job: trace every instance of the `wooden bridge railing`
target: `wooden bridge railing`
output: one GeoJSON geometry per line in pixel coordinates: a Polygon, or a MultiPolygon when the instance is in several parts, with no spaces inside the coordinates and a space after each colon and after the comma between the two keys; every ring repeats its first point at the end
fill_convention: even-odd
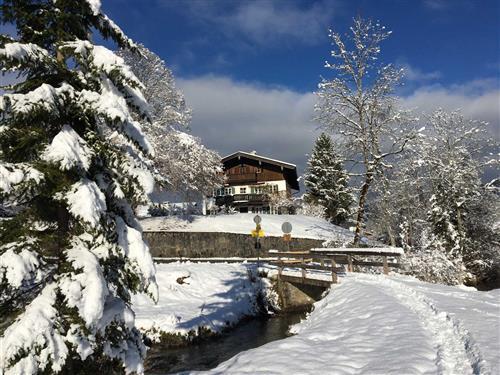
{"type": "Polygon", "coordinates": [[[321,270],[331,272],[332,283],[338,283],[338,273],[344,272],[344,267],[339,267],[339,265],[347,265],[347,272],[352,272],[354,266],[377,267],[383,267],[384,274],[388,274],[390,268],[396,268],[400,266],[399,263],[392,261],[389,262],[389,258],[397,258],[403,254],[402,248],[314,248],[309,251],[287,251],[269,250],[269,256],[277,256],[277,260],[268,262],[270,264],[278,266],[278,276],[281,277],[284,268],[300,268],[302,281],[306,281],[306,270],[321,270]],[[382,257],[382,261],[361,259],[359,257],[365,258],[370,257],[382,257]]]}

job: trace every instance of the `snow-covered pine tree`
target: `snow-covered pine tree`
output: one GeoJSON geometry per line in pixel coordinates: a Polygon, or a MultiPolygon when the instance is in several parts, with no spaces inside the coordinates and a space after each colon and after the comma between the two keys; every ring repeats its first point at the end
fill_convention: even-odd
{"type": "Polygon", "coordinates": [[[134,73],[144,85],[143,93],[151,108],[152,126],[144,127],[146,135],[155,149],[154,164],[159,174],[159,179],[169,190],[186,194],[195,193],[206,195],[211,195],[214,188],[218,187],[223,183],[221,160],[220,155],[204,146],[199,139],[183,131],[188,128],[191,118],[191,111],[186,105],[183,94],[176,88],[173,74],[162,59],[144,46],[139,44],[138,47],[139,53],[125,49],[119,52],[134,73]]]}
{"type": "Polygon", "coordinates": [[[132,113],[147,118],[147,103],[141,92],[142,84],[118,56],[106,48],[92,43],[92,33],[97,32],[125,48],[134,48],[134,44],[123,33],[100,9],[100,1],[52,0],[4,0],[0,6],[1,24],[13,24],[17,30],[15,39],[4,34],[0,38],[0,65],[3,72],[18,72],[20,82],[6,88],[0,100],[0,196],[2,204],[16,207],[16,215],[0,223],[0,283],[1,325],[0,373],[12,374],[56,373],[62,371],[73,374],[96,371],[110,373],[116,370],[141,373],[145,350],[140,333],[134,326],[134,314],[130,307],[130,294],[144,291],[157,298],[154,264],[133,213],[133,207],[141,201],[152,184],[151,175],[147,170],[147,155],[153,151],[132,113]]]}
{"type": "Polygon", "coordinates": [[[313,150],[308,162],[308,166],[304,175],[304,183],[307,191],[304,195],[304,200],[308,203],[317,204],[325,208],[324,214],[327,219],[336,224],[341,224],[346,221],[350,213],[350,208],[353,202],[353,198],[348,185],[349,178],[335,149],[332,139],[326,133],[322,133],[316,140],[313,150]]]}

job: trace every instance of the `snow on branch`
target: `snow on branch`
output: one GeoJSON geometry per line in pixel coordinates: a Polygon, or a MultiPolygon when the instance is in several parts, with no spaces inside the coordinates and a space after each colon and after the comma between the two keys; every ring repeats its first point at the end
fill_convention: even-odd
{"type": "Polygon", "coordinates": [[[48,51],[33,43],[25,43],[13,42],[11,43],[5,43],[3,47],[0,47],[0,61],[2,64],[2,71],[10,71],[30,68],[34,66],[51,65],[56,65],[56,61],[49,55],[48,51]]]}
{"type": "Polygon", "coordinates": [[[60,108],[66,103],[68,98],[72,98],[74,94],[74,88],[68,84],[64,83],[58,88],[55,88],[48,84],[45,83],[35,89],[25,94],[4,94],[0,99],[0,114],[18,116],[22,115],[26,116],[31,114],[35,111],[43,111],[52,114],[60,112],[60,108]]]}
{"type": "Polygon", "coordinates": [[[116,217],[115,221],[116,221],[118,237],[118,243],[123,250],[127,258],[131,260],[132,266],[141,277],[141,290],[146,291],[154,300],[158,300],[158,289],[155,277],[155,267],[148,247],[142,239],[142,233],[138,230],[128,226],[122,218],[116,217]]]}
{"type": "Polygon", "coordinates": [[[89,169],[93,154],[92,150],[88,146],[86,142],[68,125],[64,125],[60,132],[54,137],[50,145],[49,144],[41,156],[43,160],[58,164],[62,170],[67,170],[76,167],[86,171],[89,169]]]}
{"type": "Polygon", "coordinates": [[[7,196],[21,198],[27,194],[30,189],[30,185],[38,185],[44,178],[43,174],[34,168],[24,163],[0,163],[0,196],[7,196]]]}
{"type": "Polygon", "coordinates": [[[18,289],[24,285],[35,282],[41,278],[42,274],[40,267],[41,262],[36,253],[28,250],[29,244],[25,242],[8,243],[0,248],[1,255],[0,256],[0,282],[1,284],[4,280],[11,288],[18,289]],[[18,251],[14,251],[22,246],[26,246],[17,252],[18,251]]]}
{"type": "Polygon", "coordinates": [[[97,114],[107,120],[143,150],[151,154],[153,153],[153,149],[142,130],[141,125],[133,119],[128,109],[127,102],[110,79],[104,78],[101,83],[102,85],[102,92],[100,93],[93,91],[83,90],[80,94],[79,101],[83,108],[97,114]]]}
{"type": "Polygon", "coordinates": [[[48,365],[53,372],[60,372],[68,354],[68,349],[61,334],[56,327],[58,318],[58,313],[55,307],[56,293],[57,288],[55,283],[50,283],[44,287],[41,293],[28,305],[23,313],[5,331],[2,338],[2,350],[0,350],[0,369],[8,369],[7,374],[34,374],[47,369],[48,365]],[[8,363],[18,360],[12,367],[8,367],[8,363]]]}
{"type": "Polygon", "coordinates": [[[95,182],[85,179],[84,179],[72,185],[72,186],[69,192],[65,193],[64,197],[68,204],[69,212],[76,218],[81,219],[88,223],[93,227],[98,226],[102,214],[106,212],[107,208],[104,194],[101,191],[95,182]]]}
{"type": "Polygon", "coordinates": [[[60,280],[59,285],[61,291],[65,297],[69,307],[77,307],[80,316],[84,319],[87,328],[95,327],[102,316],[104,309],[104,304],[109,293],[107,284],[97,258],[89,249],[88,244],[83,241],[79,238],[74,238],[70,249],[66,250],[66,257],[76,272],[70,274],[64,277],[60,280]]]}

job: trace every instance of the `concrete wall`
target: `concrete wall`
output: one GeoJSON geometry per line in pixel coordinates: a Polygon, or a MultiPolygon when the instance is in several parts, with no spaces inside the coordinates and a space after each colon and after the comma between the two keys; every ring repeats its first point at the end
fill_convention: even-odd
{"type": "MultiPolygon", "coordinates": [[[[210,232],[143,232],[144,239],[148,242],[153,257],[225,257],[248,257],[267,256],[267,250],[272,249],[286,250],[287,246],[281,237],[265,237],[260,239],[262,247],[259,253],[254,247],[255,241],[250,235],[242,234],[210,232]]],[[[290,250],[307,250],[314,247],[321,247],[323,240],[305,239],[292,239],[290,246],[290,250]]]]}

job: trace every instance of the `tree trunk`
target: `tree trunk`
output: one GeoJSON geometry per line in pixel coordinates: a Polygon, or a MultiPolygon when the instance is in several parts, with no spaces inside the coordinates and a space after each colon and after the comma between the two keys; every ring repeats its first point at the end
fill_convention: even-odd
{"type": "Polygon", "coordinates": [[[355,246],[359,245],[361,237],[361,231],[364,218],[365,207],[367,195],[370,186],[373,180],[373,171],[368,171],[365,177],[365,181],[362,186],[360,193],[358,206],[356,223],[355,234],[353,244],[355,246]]]}
{"type": "Polygon", "coordinates": [[[394,247],[396,246],[396,240],[390,224],[387,225],[387,230],[391,246],[394,247]]]}

